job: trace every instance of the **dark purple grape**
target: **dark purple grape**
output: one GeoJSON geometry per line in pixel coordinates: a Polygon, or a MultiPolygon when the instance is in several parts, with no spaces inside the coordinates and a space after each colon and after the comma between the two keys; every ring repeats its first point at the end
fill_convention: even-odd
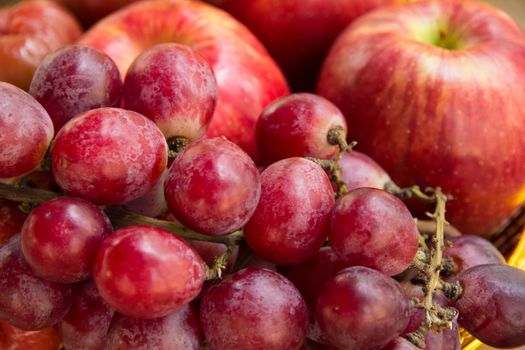
{"type": "Polygon", "coordinates": [[[395,280],[373,269],[358,266],[344,269],[327,282],[318,298],[316,306],[316,317],[324,334],[331,344],[342,349],[372,349],[384,346],[397,337],[405,328],[409,321],[410,309],[409,301],[403,290],[395,280]]]}
{"type": "Polygon", "coordinates": [[[493,347],[516,347],[525,345],[525,271],[506,265],[491,264],[489,265],[479,265],[466,270],[459,275],[458,279],[463,288],[463,295],[453,304],[459,311],[459,324],[482,342],[493,347]]]}
{"type": "Polygon", "coordinates": [[[218,350],[237,350],[241,349],[260,350],[295,350],[299,348],[305,339],[308,320],[308,311],[305,302],[293,284],[281,275],[270,270],[253,268],[247,268],[225,278],[217,284],[210,287],[204,294],[201,301],[200,315],[205,336],[211,349],[218,350]]]}
{"type": "Polygon", "coordinates": [[[83,284],[77,291],[72,305],[67,314],[57,326],[64,346],[68,350],[78,349],[85,350],[98,350],[102,348],[108,332],[114,312],[102,298],[98,292],[94,283],[90,281],[83,284]]]}
{"type": "Polygon", "coordinates": [[[168,315],[161,318],[151,319],[140,319],[127,317],[120,315],[116,315],[109,331],[107,341],[103,350],[152,350],[156,349],[169,350],[199,350],[201,345],[202,333],[199,323],[197,310],[191,304],[187,304],[176,311],[168,315]]]}
{"type": "Polygon", "coordinates": [[[67,312],[72,302],[73,294],[73,286],[51,282],[37,277],[23,258],[20,248],[20,235],[15,235],[0,248],[0,318],[17,327],[30,330],[35,330],[54,325],[62,319],[67,312]]]}

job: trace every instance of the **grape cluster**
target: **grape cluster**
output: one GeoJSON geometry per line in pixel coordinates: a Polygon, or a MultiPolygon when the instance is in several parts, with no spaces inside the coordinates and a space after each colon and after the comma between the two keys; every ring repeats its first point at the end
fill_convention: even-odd
{"type": "Polygon", "coordinates": [[[492,346],[512,347],[525,344],[525,272],[505,265],[504,257],[487,240],[472,236],[451,237],[447,246],[441,241],[444,207],[437,192],[417,192],[421,198],[436,201],[436,236],[420,233],[418,225],[399,196],[406,195],[373,160],[346,144],[346,122],[340,111],[327,100],[312,94],[295,94],[278,100],[268,106],[257,123],[256,136],[262,163],[257,165],[240,147],[224,138],[202,138],[210,121],[218,94],[214,75],[207,62],[186,46],[166,44],[152,48],[137,58],[123,81],[110,57],[85,46],[68,46],[45,58],[33,79],[29,94],[6,83],[0,83],[0,179],[0,214],[0,343],[41,341],[39,348],[61,344],[67,349],[210,349],[214,350],[379,349],[460,349],[459,325],[492,346]],[[21,201],[24,214],[13,200],[21,201]]]}

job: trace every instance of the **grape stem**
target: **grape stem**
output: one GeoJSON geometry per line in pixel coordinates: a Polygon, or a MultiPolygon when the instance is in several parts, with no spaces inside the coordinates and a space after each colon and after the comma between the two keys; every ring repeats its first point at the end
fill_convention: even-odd
{"type": "Polygon", "coordinates": [[[319,165],[330,174],[330,180],[334,182],[337,188],[336,197],[339,198],[348,192],[348,186],[342,178],[342,171],[339,165],[339,161],[341,160],[345,153],[350,151],[358,144],[355,141],[348,144],[346,140],[345,131],[341,126],[337,126],[330,129],[327,134],[327,140],[329,144],[338,146],[340,150],[333,159],[328,160],[309,157],[305,157],[308,159],[319,165]]]}
{"type": "Polygon", "coordinates": [[[451,284],[443,282],[440,277],[441,273],[445,268],[450,269],[450,261],[445,261],[443,257],[443,251],[445,247],[445,243],[444,234],[447,223],[445,217],[446,207],[446,203],[449,197],[443,193],[439,187],[434,190],[427,189],[424,193],[416,185],[407,189],[391,188],[394,192],[404,198],[410,198],[411,195],[428,202],[435,202],[435,210],[432,214],[426,213],[435,223],[435,232],[431,237],[430,246],[427,250],[422,244],[411,265],[420,273],[419,280],[424,286],[424,297],[421,303],[416,306],[425,310],[426,318],[424,323],[414,332],[407,335],[407,339],[420,348],[424,348],[425,344],[425,335],[428,330],[439,332],[444,328],[452,329],[452,320],[457,316],[457,312],[451,308],[445,308],[433,302],[434,293],[438,290],[442,290],[446,297],[458,297],[461,293],[461,288],[459,284],[451,284]]]}
{"type": "MultiPolygon", "coordinates": [[[[236,244],[243,239],[243,233],[241,229],[224,236],[210,236],[204,235],[189,229],[177,222],[156,219],[128,211],[119,206],[108,206],[103,209],[110,219],[115,228],[137,225],[146,225],[161,228],[175,234],[180,237],[187,240],[192,240],[205,241],[225,244],[229,247],[236,244]]],[[[64,194],[23,186],[18,186],[0,183],[0,198],[22,203],[25,206],[37,205],[52,199],[64,196],[64,194]]]]}
{"type": "Polygon", "coordinates": [[[220,255],[215,258],[211,267],[208,267],[207,272],[207,280],[213,280],[222,278],[222,272],[227,268],[228,259],[230,255],[233,250],[233,246],[228,244],[226,251],[220,255]]]}

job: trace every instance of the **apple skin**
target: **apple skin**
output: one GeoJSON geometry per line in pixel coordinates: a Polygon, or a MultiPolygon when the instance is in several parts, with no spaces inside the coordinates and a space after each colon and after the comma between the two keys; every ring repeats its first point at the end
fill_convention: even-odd
{"type": "Polygon", "coordinates": [[[487,5],[468,1],[420,2],[379,10],[364,16],[344,31],[334,44],[323,66],[316,92],[335,103],[346,116],[349,127],[349,139],[358,141],[357,149],[369,155],[379,163],[399,185],[440,186],[455,198],[447,203],[447,219],[461,231],[479,235],[487,235],[495,231],[518,208],[525,198],[525,54],[525,35],[506,14],[487,5]],[[442,44],[456,49],[437,47],[441,28],[444,35],[442,44]],[[438,29],[438,18],[449,24],[438,29]]]}
{"type": "Polygon", "coordinates": [[[382,5],[398,3],[402,0],[235,0],[212,0],[211,2],[226,10],[243,23],[258,37],[281,67],[295,91],[312,91],[322,62],[335,38],[348,24],[361,15],[382,5]]]}
{"type": "Polygon", "coordinates": [[[255,127],[257,119],[265,106],[275,99],[289,93],[287,83],[278,67],[259,41],[247,29],[228,14],[210,5],[195,1],[173,0],[152,0],[131,5],[100,21],[80,39],[80,43],[90,45],[108,54],[115,61],[124,77],[128,68],[137,55],[150,46],[167,42],[175,42],[189,46],[206,59],[214,71],[218,85],[218,100],[206,137],[224,136],[241,147],[253,158],[257,161],[257,151],[255,139],[255,127]]]}
{"type": "Polygon", "coordinates": [[[35,0],[20,3],[11,7],[0,8],[0,81],[8,82],[25,90],[28,89],[34,72],[41,61],[46,55],[55,50],[72,43],[81,35],[80,25],[73,15],[52,1],[44,0],[35,0]]]}

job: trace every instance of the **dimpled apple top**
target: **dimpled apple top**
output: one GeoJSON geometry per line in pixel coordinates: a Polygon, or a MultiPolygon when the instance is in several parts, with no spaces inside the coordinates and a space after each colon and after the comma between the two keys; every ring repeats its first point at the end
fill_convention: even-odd
{"type": "Polygon", "coordinates": [[[52,139],[54,131],[52,122],[48,114],[42,106],[32,97],[22,90],[8,83],[0,82],[0,178],[7,178],[20,176],[32,171],[39,165],[43,158],[52,139]]]}
{"type": "Polygon", "coordinates": [[[0,81],[5,81],[16,85],[24,89],[28,88],[34,71],[42,59],[49,53],[71,43],[78,38],[81,33],[81,28],[74,16],[52,1],[44,0],[22,2],[12,7],[0,8],[0,63],[0,81]]]}
{"type": "Polygon", "coordinates": [[[455,0],[420,2],[375,11],[362,17],[342,33],[332,48],[323,66],[316,92],[334,102],[344,113],[349,125],[349,139],[358,141],[358,148],[376,160],[399,185],[440,186],[455,198],[447,204],[447,219],[462,231],[477,234],[487,234],[496,229],[525,199],[525,60],[525,36],[519,27],[504,13],[479,2],[455,0]]]}
{"type": "Polygon", "coordinates": [[[56,136],[52,151],[52,168],[56,182],[68,194],[86,199],[98,204],[113,204],[120,203],[140,197],[150,190],[160,178],[167,165],[167,144],[161,132],[152,121],[135,112],[114,108],[99,108],[82,114],[67,122],[56,136]]]}
{"type": "Polygon", "coordinates": [[[256,159],[255,124],[257,119],[265,106],[276,98],[288,94],[287,84],[278,67],[255,37],[242,25],[223,11],[198,1],[170,0],[154,0],[137,3],[127,7],[100,21],[81,38],[80,43],[91,45],[107,53],[116,63],[123,75],[135,58],[145,49],[156,44],[171,42],[176,42],[187,45],[205,58],[211,66],[215,74],[219,90],[217,106],[208,131],[209,136],[225,136],[231,141],[241,146],[252,158],[256,159]]]}

